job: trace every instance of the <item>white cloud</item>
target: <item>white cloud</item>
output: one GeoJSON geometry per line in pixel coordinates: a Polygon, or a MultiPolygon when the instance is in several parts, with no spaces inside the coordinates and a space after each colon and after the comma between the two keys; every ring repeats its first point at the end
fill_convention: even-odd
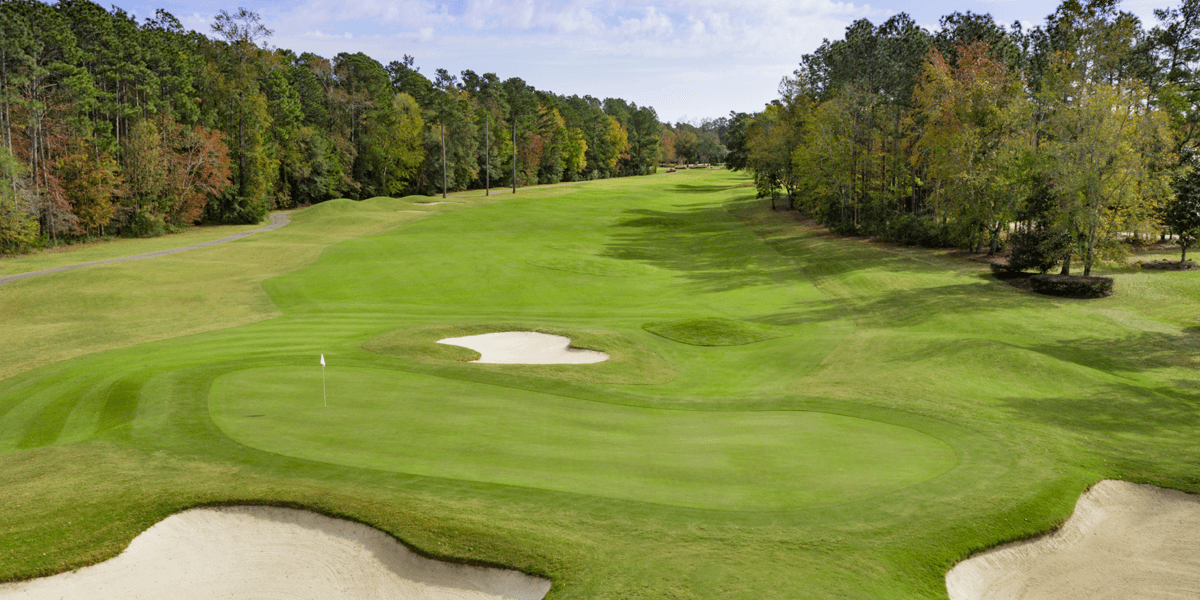
{"type": "MultiPolygon", "coordinates": [[[[492,71],[504,78],[518,76],[536,87],[558,93],[617,97],[656,107],[664,120],[682,114],[720,116],[731,110],[756,110],[775,96],[778,79],[793,70],[803,54],[814,50],[823,38],[839,38],[852,20],[864,17],[880,19],[892,14],[865,4],[828,0],[543,0],[265,0],[259,9],[267,26],[277,31],[270,44],[325,56],[361,51],[384,63],[413,54],[424,73],[432,73],[434,69],[492,71]]],[[[207,34],[211,17],[195,12],[181,19],[185,25],[207,34]]]]}
{"type": "Polygon", "coordinates": [[[642,18],[618,18],[619,25],[613,28],[614,33],[624,36],[643,36],[670,37],[674,32],[674,25],[670,17],[657,11],[656,7],[647,7],[642,18]]]}
{"type": "Polygon", "coordinates": [[[316,30],[312,31],[304,32],[304,37],[320,40],[352,40],[354,36],[349,32],[345,32],[342,34],[334,34],[326,33],[320,30],[316,30]]]}

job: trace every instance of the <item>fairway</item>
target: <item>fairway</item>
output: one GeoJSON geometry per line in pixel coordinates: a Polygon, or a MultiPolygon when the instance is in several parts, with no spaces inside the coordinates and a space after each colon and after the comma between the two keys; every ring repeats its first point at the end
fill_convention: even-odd
{"type": "MultiPolygon", "coordinates": [[[[758,199],[747,175],[715,170],[594,182],[430,205],[427,198],[335,200],[293,213],[290,226],[210,248],[16,281],[0,288],[0,336],[16,357],[0,374],[0,526],[0,581],[45,575],[112,557],[142,531],[170,514],[199,505],[260,504],[307,509],[376,526],[427,556],[516,569],[554,581],[548,598],[946,598],[945,571],[974,551],[1046,531],[1066,519],[1083,489],[1106,477],[1200,492],[1198,333],[1200,274],[1115,271],[1116,295],[1089,302],[1033,296],[994,279],[986,266],[936,251],[878,245],[821,233],[758,199]],[[606,352],[611,359],[591,365],[472,364],[476,353],[437,340],[500,331],[533,331],[571,337],[573,346],[606,352]]],[[[87,260],[108,258],[92,247],[87,260]]]]}

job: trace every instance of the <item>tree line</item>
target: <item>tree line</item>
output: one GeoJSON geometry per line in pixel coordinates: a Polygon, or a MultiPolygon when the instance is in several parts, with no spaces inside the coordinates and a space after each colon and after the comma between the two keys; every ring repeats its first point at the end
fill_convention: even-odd
{"type": "Polygon", "coordinates": [[[731,113],[728,165],[753,172],[760,197],[785,198],[789,207],[805,211],[836,231],[916,245],[956,246],[994,254],[1007,245],[1013,267],[1045,272],[1061,264],[1064,275],[1080,262],[1086,276],[1098,260],[1122,256],[1132,242],[1171,231],[1186,248],[1200,233],[1200,178],[1195,150],[1200,117],[1200,0],[1185,0],[1180,7],[1156,10],[1157,24],[1147,30],[1135,15],[1118,10],[1116,0],[1066,0],[1039,27],[1001,26],[988,15],[956,12],[941,19],[941,28],[933,34],[902,13],[877,26],[864,19],[851,24],[841,40],[826,41],[780,83],[779,97],[756,114],[731,113]]]}
{"type": "Polygon", "coordinates": [[[340,53],[332,59],[268,46],[271,31],[252,10],[221,11],[212,24],[212,38],[186,29],[163,9],[140,22],[119,8],[108,10],[87,0],[63,0],[51,6],[35,0],[0,0],[0,253],[11,253],[61,240],[100,235],[155,235],[197,222],[254,223],[270,210],[310,204],[338,197],[394,196],[493,186],[520,186],[650,173],[661,158],[663,129],[653,108],[613,98],[562,96],[536,89],[517,77],[501,80],[494,73],[436,71],[431,78],[420,72],[411,56],[385,65],[361,53],[340,53]]]}

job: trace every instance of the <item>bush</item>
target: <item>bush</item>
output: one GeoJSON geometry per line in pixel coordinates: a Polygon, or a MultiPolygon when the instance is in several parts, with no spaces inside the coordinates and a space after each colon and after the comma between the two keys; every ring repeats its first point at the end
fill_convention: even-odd
{"type": "Polygon", "coordinates": [[[1009,241],[1011,248],[1008,262],[1010,270],[1017,271],[1035,270],[1041,273],[1045,273],[1056,266],[1067,253],[1069,238],[1061,234],[1057,234],[1045,229],[1034,229],[1032,230],[1015,232],[1010,236],[1009,241]]]}
{"type": "Polygon", "coordinates": [[[1150,270],[1185,271],[1200,269],[1195,262],[1189,259],[1185,261],[1161,260],[1137,263],[1141,269],[1150,270]]]}
{"type": "Polygon", "coordinates": [[[929,231],[931,223],[910,214],[902,214],[895,217],[888,223],[887,230],[883,236],[887,241],[907,246],[928,246],[932,236],[929,231]]]}
{"type": "Polygon", "coordinates": [[[130,232],[133,236],[141,238],[156,237],[166,234],[166,227],[163,217],[148,210],[144,209],[135,213],[129,222],[130,232]]]}
{"type": "Polygon", "coordinates": [[[1033,291],[1044,294],[1072,298],[1096,298],[1110,296],[1113,292],[1113,279],[1109,277],[1083,276],[1068,276],[1053,274],[1040,274],[1029,277],[1029,280],[1033,291]]]}

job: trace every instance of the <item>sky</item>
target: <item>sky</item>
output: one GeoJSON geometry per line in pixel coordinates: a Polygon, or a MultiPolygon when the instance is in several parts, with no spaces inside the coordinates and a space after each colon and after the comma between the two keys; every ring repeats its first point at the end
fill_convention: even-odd
{"type": "MultiPolygon", "coordinates": [[[[438,67],[455,74],[468,69],[480,74],[494,72],[502,79],[519,77],[536,88],[562,95],[614,97],[655,109],[662,122],[680,122],[727,116],[731,111],[755,112],[776,97],[779,80],[796,69],[802,56],[818,47],[824,39],[840,39],[849,23],[864,17],[877,24],[903,11],[927,29],[936,30],[940,17],[955,11],[988,13],[1004,24],[1020,21],[1026,26],[1040,25],[1058,4],[1033,0],[954,0],[843,2],[832,0],[336,0],[239,0],[135,0],[131,3],[113,2],[140,19],[152,15],[158,7],[170,11],[187,27],[209,35],[212,18],[222,9],[233,12],[241,5],[260,14],[265,25],[274,31],[268,45],[332,57],[341,52],[362,52],[384,64],[411,54],[421,72],[431,78],[438,67]]],[[[1119,7],[1140,17],[1145,27],[1154,24],[1153,9],[1179,6],[1178,0],[1124,0],[1119,7]]]]}

